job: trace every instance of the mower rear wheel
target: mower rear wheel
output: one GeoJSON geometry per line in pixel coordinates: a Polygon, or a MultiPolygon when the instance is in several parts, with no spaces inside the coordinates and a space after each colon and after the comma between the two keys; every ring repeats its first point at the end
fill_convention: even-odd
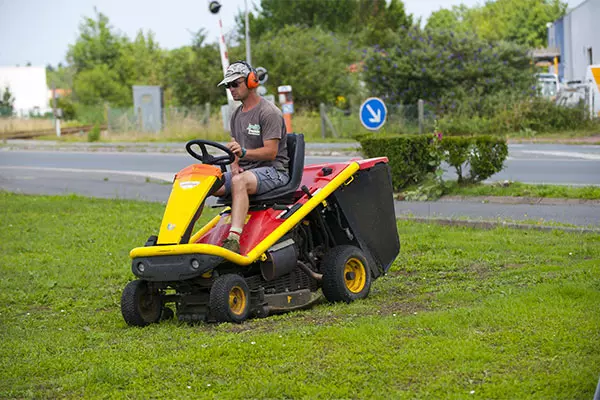
{"type": "Polygon", "coordinates": [[[134,326],[138,326],[142,327],[160,321],[163,305],[158,291],[152,291],[147,281],[143,280],[134,280],[127,284],[122,294],[121,301],[121,309],[123,317],[127,324],[134,326]]]}
{"type": "Polygon", "coordinates": [[[218,322],[229,322],[240,323],[248,318],[250,310],[250,293],[249,288],[246,282],[241,276],[234,274],[226,274],[217,278],[213,284],[210,293],[209,306],[215,318],[218,322]]]}
{"type": "Polygon", "coordinates": [[[366,258],[361,250],[354,246],[344,245],[332,248],[324,257],[321,266],[321,270],[323,274],[322,287],[323,293],[328,301],[333,302],[344,302],[349,303],[355,300],[366,298],[369,293],[372,279],[367,264],[366,258]]]}

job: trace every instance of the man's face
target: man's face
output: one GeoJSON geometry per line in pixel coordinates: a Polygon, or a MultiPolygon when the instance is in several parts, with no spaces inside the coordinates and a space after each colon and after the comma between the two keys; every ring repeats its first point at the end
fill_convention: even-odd
{"type": "Polygon", "coordinates": [[[249,91],[245,83],[245,78],[238,78],[237,80],[230,83],[225,86],[229,89],[234,100],[239,101],[244,101],[248,96],[249,91]]]}

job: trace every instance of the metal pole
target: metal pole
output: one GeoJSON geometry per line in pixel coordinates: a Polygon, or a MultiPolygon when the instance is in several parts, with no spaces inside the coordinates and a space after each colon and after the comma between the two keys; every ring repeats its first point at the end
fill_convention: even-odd
{"type": "MultiPolygon", "coordinates": [[[[227,48],[223,32],[222,21],[219,16],[218,24],[220,32],[220,37],[219,42],[220,52],[223,72],[224,76],[229,66],[229,62],[227,48]]],[[[228,101],[228,104],[232,107],[234,100],[229,90],[226,90],[227,97],[228,101]]]]}
{"type": "Polygon", "coordinates": [[[251,66],[252,64],[251,58],[250,41],[249,18],[249,14],[247,0],[245,0],[245,25],[246,47],[246,60],[251,66]]]}
{"type": "Polygon", "coordinates": [[[420,98],[418,101],[418,118],[419,130],[419,134],[422,134],[424,130],[424,101],[420,98]]]}
{"type": "Polygon", "coordinates": [[[324,103],[320,103],[319,110],[320,108],[321,133],[323,139],[324,138],[326,137],[326,122],[325,120],[326,116],[325,105],[324,103]]]}
{"type": "MultiPolygon", "coordinates": [[[[56,128],[57,114],[57,107],[56,88],[54,81],[52,84],[52,94],[53,106],[53,110],[54,124],[56,128]]],[[[58,130],[57,132],[57,136],[59,136],[58,134],[58,130]]]]}

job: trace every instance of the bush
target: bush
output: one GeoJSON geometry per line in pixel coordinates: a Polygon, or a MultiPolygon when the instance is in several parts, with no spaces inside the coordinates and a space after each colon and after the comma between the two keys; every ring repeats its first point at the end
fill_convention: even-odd
{"type": "Polygon", "coordinates": [[[560,106],[548,99],[527,96],[520,98],[506,94],[504,103],[497,102],[498,96],[493,96],[479,99],[481,110],[474,110],[469,106],[474,100],[466,100],[453,111],[439,118],[438,127],[446,135],[460,135],[491,134],[521,132],[551,132],[584,129],[590,125],[590,121],[585,112],[583,105],[571,108],[560,106]]]}
{"type": "Polygon", "coordinates": [[[91,130],[89,131],[88,132],[87,139],[88,137],[88,142],[95,142],[99,140],[100,138],[100,128],[98,124],[95,124],[91,130]]]}
{"type": "Polygon", "coordinates": [[[472,139],[468,137],[460,137],[444,137],[441,143],[441,149],[444,155],[444,159],[448,162],[449,165],[455,168],[458,178],[459,183],[463,181],[463,167],[467,162],[469,158],[469,152],[472,143],[472,139]]]}
{"type": "Polygon", "coordinates": [[[422,182],[430,173],[435,172],[439,167],[441,160],[437,151],[435,135],[430,134],[425,135],[413,135],[391,136],[383,137],[379,136],[367,135],[356,137],[362,147],[363,154],[368,158],[384,156],[388,157],[391,170],[393,185],[395,190],[399,190],[409,185],[422,182]]]}
{"type": "Polygon", "coordinates": [[[488,136],[479,136],[475,137],[445,137],[442,141],[440,146],[444,155],[444,159],[450,166],[454,167],[458,176],[458,183],[468,182],[471,183],[483,181],[498,172],[502,170],[504,161],[508,155],[508,149],[506,139],[488,136]],[[468,178],[465,179],[464,172],[466,168],[470,169],[468,178]]]}
{"type": "Polygon", "coordinates": [[[577,107],[572,108],[560,106],[554,102],[543,98],[533,98],[520,101],[498,112],[495,117],[498,127],[502,127],[504,132],[518,132],[530,130],[536,132],[549,132],[565,130],[575,130],[584,128],[589,124],[589,120],[586,116],[583,104],[577,107]]]}
{"type": "Polygon", "coordinates": [[[505,139],[486,136],[479,136],[474,138],[473,145],[470,150],[468,161],[471,167],[469,181],[472,182],[479,182],[485,180],[503,169],[505,161],[508,155],[508,147],[505,139]]]}
{"type": "Polygon", "coordinates": [[[399,191],[411,185],[420,184],[428,181],[426,193],[422,187],[417,189],[419,195],[424,194],[426,198],[434,197],[432,193],[441,189],[441,173],[439,169],[442,159],[456,169],[459,184],[465,182],[471,183],[483,181],[503,169],[505,159],[508,155],[508,147],[505,139],[491,136],[453,137],[445,137],[440,141],[436,135],[428,134],[426,135],[409,135],[387,136],[364,135],[355,138],[360,142],[364,156],[368,158],[386,156],[389,160],[394,190],[399,191]],[[465,178],[464,173],[467,168],[470,174],[465,178]]]}

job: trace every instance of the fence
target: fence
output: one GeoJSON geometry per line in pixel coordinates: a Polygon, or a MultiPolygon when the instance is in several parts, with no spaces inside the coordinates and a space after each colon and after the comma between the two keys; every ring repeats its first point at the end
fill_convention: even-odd
{"type": "MultiPolygon", "coordinates": [[[[398,104],[386,105],[387,111],[387,116],[385,124],[380,130],[381,133],[396,133],[414,134],[428,132],[432,132],[435,125],[435,115],[429,105],[421,101],[420,104],[408,105],[398,104]]],[[[337,138],[349,138],[361,133],[365,133],[370,132],[360,124],[359,115],[360,107],[358,106],[349,108],[344,110],[334,107],[330,107],[320,104],[320,120],[321,118],[320,130],[322,138],[332,137],[337,138]]]]}
{"type": "Polygon", "coordinates": [[[134,108],[115,108],[107,107],[105,111],[108,131],[111,136],[119,135],[123,136],[154,135],[158,137],[166,137],[177,139],[199,138],[220,140],[227,137],[227,133],[223,130],[221,120],[216,107],[212,108],[209,103],[203,106],[185,107],[168,107],[163,110],[162,121],[162,131],[155,133],[144,133],[143,124],[143,117],[140,112],[136,113],[134,108]]]}

